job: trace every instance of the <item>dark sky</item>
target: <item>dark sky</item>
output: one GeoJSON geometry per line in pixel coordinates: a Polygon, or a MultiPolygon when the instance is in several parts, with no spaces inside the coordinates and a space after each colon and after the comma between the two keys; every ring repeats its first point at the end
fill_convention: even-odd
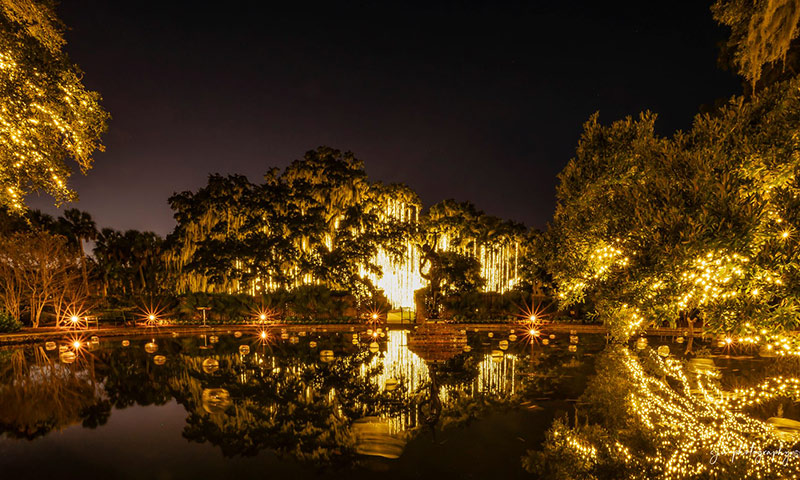
{"type": "MultiPolygon", "coordinates": [[[[406,183],[418,192],[427,206],[446,198],[471,201],[486,212],[542,228],[554,213],[556,176],[572,156],[584,122],[596,110],[604,123],[648,109],[659,113],[661,133],[688,128],[700,105],[741,92],[738,78],[716,66],[717,44],[727,33],[712,20],[708,2],[638,2],[638,7],[610,2],[442,2],[285,2],[278,8],[267,3],[68,1],[59,6],[59,14],[69,28],[67,51],[85,72],[84,84],[101,93],[113,118],[105,139],[106,149],[87,176],[76,175],[72,181],[82,199],[72,206],[91,212],[101,227],[149,229],[165,235],[174,226],[167,199],[173,192],[201,187],[210,172],[244,174],[256,182],[272,166],[283,167],[319,144],[352,151],[364,161],[371,180],[406,183]]],[[[32,206],[54,212],[49,196],[31,199],[32,206]]]]}

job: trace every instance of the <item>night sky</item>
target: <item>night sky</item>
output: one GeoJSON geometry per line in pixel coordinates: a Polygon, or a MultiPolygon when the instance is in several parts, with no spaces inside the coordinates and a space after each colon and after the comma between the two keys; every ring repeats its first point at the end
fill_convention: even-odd
{"type": "MultiPolygon", "coordinates": [[[[469,200],[488,213],[543,228],[554,212],[556,176],[573,155],[584,121],[597,110],[605,123],[648,109],[659,113],[659,130],[664,134],[689,127],[700,105],[741,92],[739,79],[716,66],[718,44],[727,33],[712,20],[708,2],[639,2],[637,7],[609,2],[521,2],[517,3],[419,2],[289,2],[279,7],[228,2],[67,1],[57,8],[67,26],[68,54],[85,71],[84,84],[101,93],[112,118],[102,152],[86,178],[77,173],[71,180],[82,200],[70,205],[91,212],[100,227],[133,228],[167,234],[174,224],[167,200],[173,192],[201,187],[209,173],[241,173],[257,183],[271,166],[283,167],[319,144],[354,152],[365,164],[370,180],[406,183],[418,192],[427,206],[446,198],[469,200]]],[[[31,206],[57,214],[49,197],[31,198],[31,206]]]]}

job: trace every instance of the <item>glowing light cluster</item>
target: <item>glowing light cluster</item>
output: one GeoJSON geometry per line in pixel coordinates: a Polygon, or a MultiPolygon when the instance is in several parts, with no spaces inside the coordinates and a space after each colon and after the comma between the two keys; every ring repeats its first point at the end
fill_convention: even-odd
{"type": "Polygon", "coordinates": [[[593,271],[592,278],[600,278],[608,272],[613,266],[624,267],[628,266],[630,262],[629,257],[624,255],[622,250],[611,245],[603,245],[592,252],[589,257],[590,264],[593,271]]]}
{"type": "MultiPolygon", "coordinates": [[[[680,299],[678,303],[681,308],[689,306],[700,306],[719,299],[725,299],[736,296],[738,292],[731,285],[733,280],[743,275],[742,266],[750,260],[740,255],[723,251],[710,251],[705,255],[694,259],[685,272],[681,273],[681,280],[686,284],[686,291],[680,299]]],[[[751,293],[758,295],[757,291],[751,293]]]]}
{"type": "Polygon", "coordinates": [[[520,252],[519,242],[511,238],[501,238],[491,242],[472,241],[469,246],[456,244],[449,233],[445,232],[438,236],[435,247],[440,252],[456,252],[463,255],[471,256],[477,260],[481,267],[480,276],[485,279],[484,291],[498,292],[503,293],[513,288],[518,278],[518,268],[520,252]]]}
{"type": "MultiPolygon", "coordinates": [[[[93,150],[103,149],[98,137],[105,127],[106,115],[97,103],[98,96],[92,92],[86,91],[75,69],[58,67],[61,54],[58,48],[49,48],[29,39],[12,38],[19,34],[12,28],[0,33],[4,48],[0,53],[0,81],[6,93],[0,100],[0,156],[3,160],[3,174],[0,180],[0,204],[17,211],[25,209],[23,197],[32,191],[43,190],[60,201],[72,199],[74,195],[66,183],[71,171],[63,161],[67,158],[73,158],[83,172],[91,167],[93,150]],[[40,57],[48,58],[42,61],[44,67],[27,59],[40,57]]],[[[47,18],[31,19],[31,24],[40,23],[42,33],[49,23],[47,18]]],[[[0,11],[0,15],[8,15],[7,11],[0,11]]],[[[5,19],[12,23],[20,19],[5,19]]],[[[43,41],[35,36],[32,40],[43,41]]]]}
{"type": "Polygon", "coordinates": [[[648,363],[654,365],[652,373],[645,370],[640,359],[628,349],[622,349],[618,357],[633,388],[627,399],[626,407],[637,427],[642,430],[655,449],[633,455],[630,448],[617,441],[591,441],[578,429],[562,429],[555,432],[577,456],[590,465],[603,459],[626,464],[633,471],[648,472],[649,478],[672,479],[695,478],[731,478],[735,473],[747,478],[799,478],[800,466],[794,459],[783,456],[752,456],[747,452],[779,451],[788,452],[800,436],[781,436],[773,427],[742,412],[742,407],[780,395],[797,395],[798,379],[773,379],[754,389],[746,391],[722,392],[715,382],[716,374],[708,371],[689,378],[685,373],[681,362],[673,358],[663,359],[649,350],[648,363]],[[730,471],[734,466],[746,471],[730,471]],[[715,458],[723,461],[710,461],[715,458]]]}

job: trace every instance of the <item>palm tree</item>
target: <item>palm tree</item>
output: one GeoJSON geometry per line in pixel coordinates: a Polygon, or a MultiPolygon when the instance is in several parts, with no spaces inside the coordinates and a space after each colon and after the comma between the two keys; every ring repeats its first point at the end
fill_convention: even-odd
{"type": "Polygon", "coordinates": [[[89,213],[75,209],[67,209],[57,221],[63,233],[76,247],[81,261],[83,273],[84,287],[88,294],[88,278],[86,256],[84,249],[84,241],[96,240],[97,236],[97,228],[96,224],[89,213]]]}

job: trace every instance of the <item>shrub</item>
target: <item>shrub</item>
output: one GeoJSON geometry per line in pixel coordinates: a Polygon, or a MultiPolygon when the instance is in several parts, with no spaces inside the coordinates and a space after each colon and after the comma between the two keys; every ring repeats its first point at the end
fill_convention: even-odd
{"type": "Polygon", "coordinates": [[[16,319],[6,312],[0,309],[0,333],[11,333],[19,331],[22,327],[22,324],[16,319]]]}

